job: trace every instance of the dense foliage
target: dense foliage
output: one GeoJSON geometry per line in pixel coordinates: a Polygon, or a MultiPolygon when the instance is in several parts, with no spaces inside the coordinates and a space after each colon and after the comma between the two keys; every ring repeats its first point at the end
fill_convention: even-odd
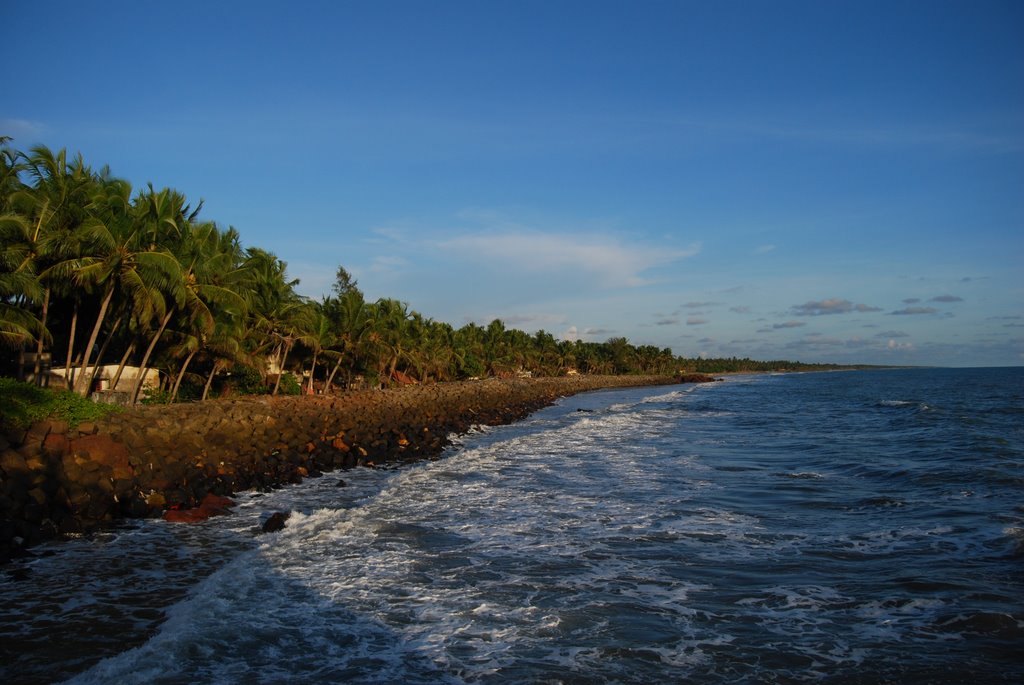
{"type": "MultiPolygon", "coordinates": [[[[173,188],[136,190],[105,168],[94,171],[80,157],[38,146],[19,153],[0,139],[0,348],[6,350],[4,374],[18,370],[18,352],[30,352],[62,369],[67,388],[85,396],[104,372],[115,386],[125,366],[160,371],[161,387],[151,398],[163,400],[206,398],[211,392],[320,392],[334,388],[412,380],[424,382],[521,373],[556,375],[570,372],[672,374],[683,370],[728,371],[797,368],[793,363],[740,360],[684,360],[667,348],[632,345],[623,337],[600,343],[558,340],[545,330],[532,334],[506,328],[501,320],[455,328],[410,310],[405,303],[387,297],[368,303],[347,271],[340,267],[333,294],[318,301],[299,296],[282,260],[264,249],[242,246],[237,230],[199,219],[199,209],[173,188]],[[118,369],[101,371],[102,364],[118,369]]],[[[141,381],[133,383],[129,400],[139,401],[141,381]]]]}
{"type": "Polygon", "coordinates": [[[72,392],[64,389],[47,389],[5,378],[0,377],[0,425],[26,427],[39,420],[50,418],[64,421],[73,427],[84,421],[91,421],[123,409],[115,405],[95,403],[72,392]]]}

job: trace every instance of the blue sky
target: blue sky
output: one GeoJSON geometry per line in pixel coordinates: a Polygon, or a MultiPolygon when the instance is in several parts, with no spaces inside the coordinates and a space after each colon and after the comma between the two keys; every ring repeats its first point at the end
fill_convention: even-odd
{"type": "Polygon", "coordinates": [[[339,263],[353,273],[369,299],[395,296],[425,315],[457,326],[501,317],[510,327],[596,341],[618,336],[673,349],[678,354],[894,364],[1021,365],[1024,354],[1024,3],[987,1],[499,2],[50,2],[6,0],[0,6],[0,69],[6,94],[0,104],[0,134],[12,135],[19,150],[37,143],[75,151],[137,185],[171,186],[204,203],[203,217],[238,228],[245,243],[275,251],[310,297],[326,294],[339,263]]]}

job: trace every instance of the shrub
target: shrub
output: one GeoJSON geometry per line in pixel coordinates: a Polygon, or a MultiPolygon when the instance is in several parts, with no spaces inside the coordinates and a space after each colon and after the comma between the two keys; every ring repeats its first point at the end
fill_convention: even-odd
{"type": "Polygon", "coordinates": [[[232,383],[236,391],[241,394],[248,395],[266,394],[267,390],[266,385],[262,376],[257,370],[246,366],[238,365],[233,368],[231,372],[232,383]]]}
{"type": "Polygon", "coordinates": [[[68,390],[40,388],[32,384],[20,382],[10,378],[0,378],[0,423],[25,428],[34,422],[49,418],[65,421],[73,427],[84,421],[95,420],[124,409],[115,405],[95,403],[68,390]]]}
{"type": "Polygon", "coordinates": [[[150,390],[139,402],[144,405],[160,405],[169,404],[171,400],[171,391],[161,389],[159,390],[150,390]]]}
{"type": "Polygon", "coordinates": [[[301,394],[301,385],[294,375],[290,373],[285,373],[281,376],[279,388],[279,393],[286,395],[297,395],[301,394]]]}

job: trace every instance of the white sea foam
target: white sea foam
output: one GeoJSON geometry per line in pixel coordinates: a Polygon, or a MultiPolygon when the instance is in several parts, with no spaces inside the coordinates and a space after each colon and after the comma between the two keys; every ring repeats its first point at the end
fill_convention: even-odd
{"type": "MultiPolygon", "coordinates": [[[[193,558],[204,568],[187,594],[178,594],[148,641],[81,674],[74,682],[408,682],[412,683],[754,681],[770,677],[793,682],[853,674],[868,679],[892,659],[950,659],[974,631],[996,626],[988,637],[1017,634],[1016,618],[964,609],[972,595],[954,589],[976,581],[945,577],[963,559],[999,559],[1018,532],[1017,517],[955,523],[928,516],[929,496],[874,458],[852,430],[833,434],[791,407],[774,416],[757,389],[793,382],[790,376],[679,391],[630,390],[569,398],[520,424],[479,430],[455,440],[447,458],[392,471],[357,469],[263,495],[242,496],[237,514],[192,529],[148,522],[103,542],[117,560],[136,548],[132,583],[179,586],[193,558]],[[254,538],[252,533],[269,511],[293,511],[284,531],[254,538]],[[901,507],[864,506],[878,496],[877,473],[888,491],[899,489],[901,507]],[[815,450],[815,430],[829,437],[824,450],[815,450]],[[731,412],[715,411],[703,393],[731,412]],[[156,559],[166,549],[173,561],[156,559]]],[[[63,614],[99,616],[109,597],[102,577],[79,595],[65,594],[54,602],[63,614]]],[[[1014,597],[1003,580],[987,578],[974,596],[1014,597]]],[[[38,567],[61,568],[57,560],[40,559],[38,567]]],[[[807,395],[796,391],[772,404],[807,395]]]]}

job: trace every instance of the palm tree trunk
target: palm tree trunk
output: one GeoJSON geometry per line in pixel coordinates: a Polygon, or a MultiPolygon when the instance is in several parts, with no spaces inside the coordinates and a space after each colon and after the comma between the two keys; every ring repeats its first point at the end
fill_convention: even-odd
{"type": "Polygon", "coordinates": [[[38,339],[34,370],[35,385],[42,386],[42,358],[44,347],[44,342],[51,289],[47,287],[44,291],[44,296],[40,321],[40,330],[38,339]]]}
{"type": "Polygon", "coordinates": [[[279,389],[281,378],[285,372],[285,366],[291,346],[290,342],[286,341],[284,345],[284,351],[277,379],[273,388],[272,395],[277,395],[279,389]]]}
{"type": "Polygon", "coordinates": [[[133,341],[126,350],[120,362],[117,370],[111,382],[111,389],[115,391],[118,384],[123,371],[130,356],[134,352],[135,344],[133,341]]]}
{"type": "Polygon", "coordinates": [[[74,342],[75,339],[78,313],[78,302],[76,301],[74,305],[69,337],[67,355],[65,365],[65,380],[67,389],[71,390],[73,386],[72,369],[73,364],[72,362],[74,342]]]}
{"type": "MultiPolygon", "coordinates": [[[[281,366],[279,362],[281,361],[281,356],[283,347],[283,343],[279,343],[275,347],[273,355],[274,361],[274,365],[278,368],[280,373],[281,366]]],[[[269,369],[263,378],[264,386],[267,385],[269,377],[269,369]]],[[[281,376],[279,372],[278,377],[281,376]]]]}
{"type": "Polygon", "coordinates": [[[388,374],[387,378],[389,385],[394,376],[395,371],[399,360],[399,353],[400,352],[396,351],[390,362],[388,374]]]}
{"type": "MultiPolygon", "coordinates": [[[[107,291],[101,303],[99,312],[83,354],[83,360],[78,379],[75,385],[75,391],[84,396],[88,395],[91,376],[88,371],[89,363],[93,348],[106,315],[107,310],[114,294],[114,289],[112,281],[107,287],[107,291]]],[[[101,361],[97,358],[97,364],[101,361]]]]}
{"type": "Polygon", "coordinates": [[[198,351],[198,347],[188,355],[179,372],[174,383],[170,401],[172,403],[176,402],[176,400],[181,383],[187,368],[198,351]]]}
{"type": "Polygon", "coordinates": [[[206,382],[201,400],[205,401],[207,399],[210,388],[212,384],[213,379],[219,369],[220,361],[215,361],[211,372],[206,382]]]}
{"type": "Polygon", "coordinates": [[[92,387],[97,376],[107,349],[114,335],[120,327],[123,321],[123,315],[116,320],[104,341],[98,353],[96,362],[90,375],[88,383],[88,387],[92,387]]]}
{"type": "Polygon", "coordinates": [[[317,352],[318,351],[314,350],[310,372],[310,376],[308,388],[308,394],[314,394],[314,380],[315,370],[317,358],[317,352]]]}
{"type": "Polygon", "coordinates": [[[325,386],[324,394],[329,394],[332,386],[333,379],[340,368],[342,361],[340,358],[330,373],[325,386]]]}
{"type": "Polygon", "coordinates": [[[132,392],[130,404],[135,404],[138,399],[149,360],[159,339],[162,335],[173,314],[173,310],[169,310],[164,317],[158,330],[152,338],[141,362],[137,377],[132,392]]]}

